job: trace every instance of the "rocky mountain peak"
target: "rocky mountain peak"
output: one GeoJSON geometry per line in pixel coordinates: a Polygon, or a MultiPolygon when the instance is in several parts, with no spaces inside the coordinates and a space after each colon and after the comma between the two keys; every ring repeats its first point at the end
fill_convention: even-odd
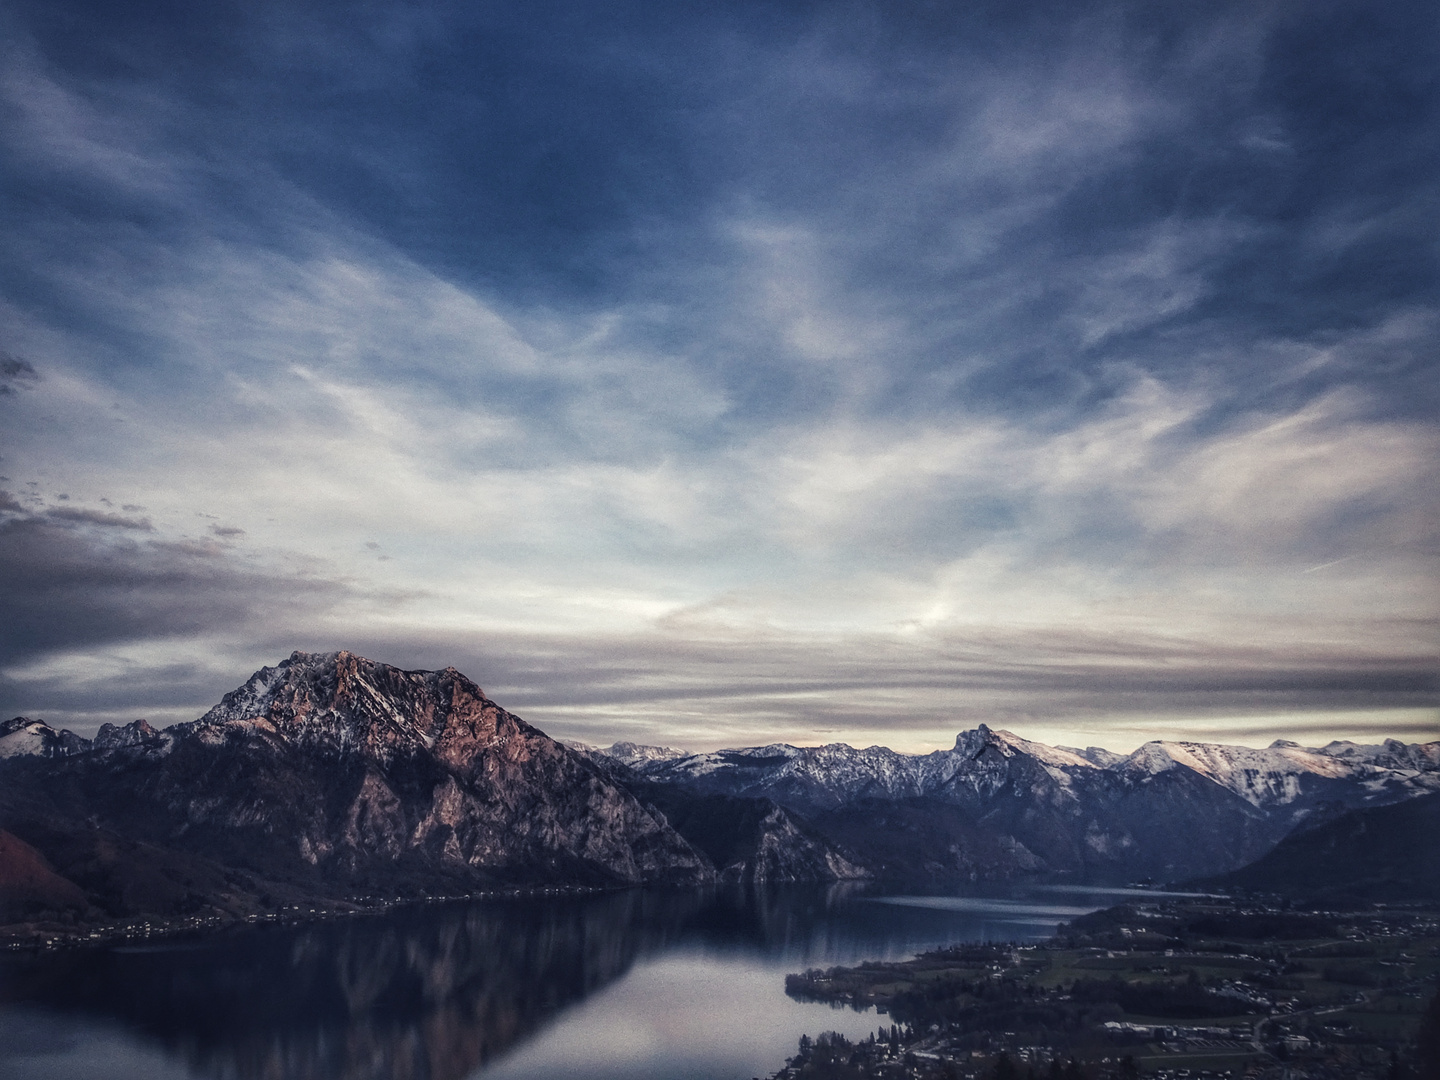
{"type": "MultiPolygon", "coordinates": [[[[343,651],[325,654],[297,652],[278,664],[262,668],[199,719],[158,733],[145,722],[103,727],[94,743],[78,738],[73,762],[17,761],[9,794],[0,783],[0,828],[6,813],[23,816],[58,775],[71,778],[64,813],[71,822],[100,821],[118,832],[137,829],[143,842],[254,868],[275,879],[324,888],[465,888],[498,881],[617,883],[706,881],[715,872],[683,837],[587,760],[503,709],[457,670],[408,671],[343,651]],[[122,752],[126,759],[119,769],[109,758],[122,752]]],[[[60,756],[64,738],[41,722],[18,719],[0,728],[0,748],[31,759],[60,756]]]]}
{"type": "Polygon", "coordinates": [[[995,737],[995,733],[985,724],[981,723],[974,729],[959,732],[956,737],[953,751],[971,759],[988,747],[999,747],[1000,741],[995,737]]]}
{"type": "Polygon", "coordinates": [[[410,671],[369,660],[347,651],[324,654],[297,652],[275,667],[264,667],[193,724],[180,726],[209,743],[233,737],[256,737],[283,741],[312,750],[341,755],[356,753],[382,761],[423,751],[438,751],[444,742],[486,743],[499,737],[492,716],[486,732],[484,691],[451,667],[440,671],[410,671]]]}
{"type": "Polygon", "coordinates": [[[91,744],[93,748],[101,750],[121,749],[144,746],[157,743],[167,739],[143,718],[122,726],[106,723],[102,725],[91,744]]]}
{"type": "Polygon", "coordinates": [[[118,751],[138,750],[147,753],[167,753],[173,743],[173,735],[155,730],[144,718],[123,726],[104,723],[93,741],[65,729],[56,730],[44,721],[18,717],[0,724],[0,759],[25,757],[62,758],[94,753],[106,754],[118,751]]]}
{"type": "Polygon", "coordinates": [[[1002,756],[1007,758],[1023,755],[1037,760],[1046,765],[1063,768],[1078,768],[1089,769],[1097,767],[1095,763],[1079,753],[1065,748],[1055,747],[1025,739],[1007,730],[995,730],[982,723],[975,730],[958,733],[953,752],[972,760],[978,758],[987,749],[993,749],[1002,756]]]}

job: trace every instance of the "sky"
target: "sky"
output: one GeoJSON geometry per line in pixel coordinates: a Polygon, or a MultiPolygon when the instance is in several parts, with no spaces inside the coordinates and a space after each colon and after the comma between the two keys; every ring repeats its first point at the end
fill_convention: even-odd
{"type": "Polygon", "coordinates": [[[509,709],[559,738],[662,743],[694,750],[782,741],[936,749],[982,722],[1047,742],[1128,750],[1153,737],[1264,744],[1440,737],[1440,27],[1431,2],[713,2],[116,3],[6,0],[0,27],[0,709],[90,734],[103,722],[192,720],[261,666],[300,651],[345,650],[411,668],[458,667],[509,709]]]}

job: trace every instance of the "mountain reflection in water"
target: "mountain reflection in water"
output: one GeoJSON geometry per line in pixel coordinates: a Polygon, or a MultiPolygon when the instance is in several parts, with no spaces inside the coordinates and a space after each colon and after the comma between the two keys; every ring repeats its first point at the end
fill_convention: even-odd
{"type": "Polygon", "coordinates": [[[420,1078],[456,1080],[534,1031],[559,1010],[621,976],[637,958],[672,939],[703,899],[695,894],[660,895],[632,891],[593,898],[432,906],[294,927],[256,926],[198,941],[56,953],[5,965],[0,999],[111,1018],[158,1040],[203,1075],[267,1078],[420,1078]]]}
{"type": "MultiPolygon", "coordinates": [[[[671,1010],[664,1020],[674,1032],[698,1021],[711,1041],[704,1075],[750,1076],[753,1069],[780,1066],[802,1026],[813,1014],[820,1022],[811,1033],[838,1024],[820,1014],[783,1012],[800,1008],[783,997],[783,970],[860,959],[905,956],[919,948],[982,937],[1018,940],[1043,936],[1055,925],[1047,910],[1043,918],[1014,918],[1014,905],[981,903],[974,911],[904,908],[872,903],[843,887],[737,892],[632,891],[580,898],[536,897],[396,909],[386,913],[288,927],[260,924],[193,939],[0,958],[0,1073],[7,1076],[122,1076],[115,1047],[159,1054],[129,1075],[157,1075],[181,1064],[188,1074],[241,1080],[459,1080],[512,1053],[502,1072],[544,1075],[580,1060],[595,1075],[669,1074],[665,1047],[645,1061],[606,1061],[585,1031],[598,1009],[608,1030],[671,1010]],[[620,1019],[593,1004],[589,1021],[575,1007],[623,978],[639,962],[668,955],[645,971],[691,963],[691,986],[726,977],[745,982],[746,1006],[773,1020],[772,1045],[755,1045],[756,1018],[735,1017],[731,1033],[718,987],[710,1002],[647,1000],[610,1006],[620,1019]],[[748,1058],[722,1061],[727,1043],[748,1042],[748,1058]],[[773,983],[776,1002],[754,1002],[773,983]]],[[[874,1024],[856,1015],[849,1026],[874,1024]]]]}

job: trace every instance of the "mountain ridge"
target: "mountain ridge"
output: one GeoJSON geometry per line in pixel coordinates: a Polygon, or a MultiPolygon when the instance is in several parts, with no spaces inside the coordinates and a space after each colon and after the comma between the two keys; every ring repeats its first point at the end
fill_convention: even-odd
{"type": "Polygon", "coordinates": [[[820,806],[869,797],[905,798],[935,794],[976,771],[968,767],[990,747],[1006,758],[1023,753],[1047,768],[1065,773],[1116,772],[1143,778],[1182,767],[1262,808],[1293,807],[1295,824],[1312,808],[1343,793],[1333,780],[1348,786],[1349,798],[1363,802],[1387,802],[1440,790],[1440,741],[1410,745],[1391,739],[1375,746],[1336,741],[1321,748],[1308,748],[1280,739],[1264,749],[1184,740],[1150,740],[1126,756],[1101,748],[1053,747],[984,725],[958,734],[953,749],[910,755],[877,746],[857,749],[841,742],[811,748],[777,744],[684,755],[647,758],[630,751],[625,760],[648,779],[746,791],[779,791],[784,798],[820,806]]]}
{"type": "Polygon", "coordinates": [[[880,876],[931,887],[958,881],[1050,874],[1082,880],[1115,881],[1141,877],[1169,880],[1226,872],[1260,857],[1291,831],[1360,806],[1396,803],[1440,789],[1440,743],[1404,744],[1392,739],[1373,747],[1336,741],[1323,748],[1306,748],[1280,740],[1264,750],[1175,740],[1152,740],[1125,756],[1103,750],[1052,747],[983,725],[958,735],[953,748],[913,756],[874,746],[858,750],[840,742],[812,748],[775,744],[674,757],[626,752],[627,765],[612,758],[622,782],[627,772],[645,784],[685,789],[701,795],[771,799],[880,876]]]}
{"type": "Polygon", "coordinates": [[[767,745],[696,754],[620,741],[605,749],[560,743],[499,706],[458,670],[408,671],[343,652],[299,653],[258,671],[196,720],[157,730],[144,721],[102,727],[92,740],[23,716],[0,724],[0,826],[12,839],[10,860],[28,876],[30,903],[75,896],[45,874],[77,884],[91,907],[116,917],[139,909],[253,911],[278,897],[415,896],[519,885],[625,885],[861,879],[925,886],[1027,877],[1108,883],[1145,878],[1172,881],[1226,873],[1262,857],[1288,834],[1356,808],[1397,803],[1440,790],[1440,743],[1331,744],[1311,749],[1281,739],[1264,749],[1156,739],[1123,756],[1101,748],[1054,747],[983,725],[957,734],[953,747],[914,756],[879,747],[767,745]]]}

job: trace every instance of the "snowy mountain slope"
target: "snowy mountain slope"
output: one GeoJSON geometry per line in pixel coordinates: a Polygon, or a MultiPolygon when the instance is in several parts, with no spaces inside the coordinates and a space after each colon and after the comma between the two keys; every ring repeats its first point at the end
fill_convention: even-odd
{"type": "Polygon", "coordinates": [[[1123,760],[1126,755],[1116,753],[1106,749],[1092,746],[1084,749],[1060,746],[1056,749],[1065,750],[1101,768],[1107,768],[1123,760]]]}
{"type": "Polygon", "coordinates": [[[1253,805],[1283,815],[1294,825],[1323,804],[1350,806],[1396,802],[1440,790],[1440,743],[1408,745],[1391,740],[1389,748],[1335,744],[1315,750],[1282,739],[1263,749],[1190,742],[1149,742],[1111,768],[1149,776],[1178,767],[1189,769],[1239,795],[1253,805]]]}
{"type": "Polygon", "coordinates": [[[1353,778],[1357,768],[1341,760],[1294,745],[1274,745],[1262,750],[1243,747],[1185,742],[1152,741],[1138,748],[1117,768],[1150,775],[1177,767],[1186,767],[1231,790],[1256,806],[1288,804],[1300,799],[1305,778],[1346,781],[1353,778]]]}
{"type": "MultiPolygon", "coordinates": [[[[1318,752],[1340,760],[1390,769],[1413,770],[1419,772],[1440,770],[1440,741],[1423,744],[1407,744],[1394,739],[1387,739],[1382,744],[1370,745],[1356,744],[1350,741],[1333,741],[1322,748],[1318,752]]],[[[1286,743],[1276,745],[1295,745],[1286,743]]]]}
{"type": "Polygon", "coordinates": [[[781,744],[635,762],[631,765],[649,779],[733,794],[766,795],[784,803],[828,810],[858,799],[899,799],[979,791],[995,785],[994,759],[1022,758],[1041,768],[1061,792],[1094,783],[1101,772],[1139,779],[1182,767],[1267,811],[1285,807],[1291,818],[1327,801],[1350,805],[1396,801],[1440,789],[1440,742],[1408,745],[1394,740],[1373,747],[1337,742],[1316,750],[1281,740],[1264,749],[1185,741],[1152,740],[1126,756],[1094,747],[1083,750],[1050,746],[982,726],[959,734],[953,749],[911,756],[877,746],[857,749],[841,743],[804,748],[781,744]]]}
{"type": "Polygon", "coordinates": [[[66,730],[55,730],[43,721],[20,717],[0,723],[0,759],[27,757],[57,758],[88,751],[91,745],[89,741],[66,730]]]}
{"type": "Polygon", "coordinates": [[[658,761],[670,761],[687,756],[684,750],[668,747],[644,745],[631,742],[618,742],[600,751],[601,752],[632,767],[643,762],[658,761]]]}
{"type": "Polygon", "coordinates": [[[1015,873],[1060,873],[1100,879],[1131,875],[1169,879],[1228,870],[1259,856],[1302,823],[1320,820],[1352,807],[1393,803],[1440,789],[1440,743],[1408,745],[1393,740],[1373,747],[1337,742],[1319,750],[1281,741],[1264,749],[1184,741],[1153,741],[1124,756],[1099,748],[1052,747],[984,726],[958,734],[953,748],[915,756],[877,747],[771,745],[636,762],[632,768],[653,783],[680,786],[699,793],[768,799],[800,813],[877,873],[939,881],[961,876],[1002,877],[1015,873]]]}

